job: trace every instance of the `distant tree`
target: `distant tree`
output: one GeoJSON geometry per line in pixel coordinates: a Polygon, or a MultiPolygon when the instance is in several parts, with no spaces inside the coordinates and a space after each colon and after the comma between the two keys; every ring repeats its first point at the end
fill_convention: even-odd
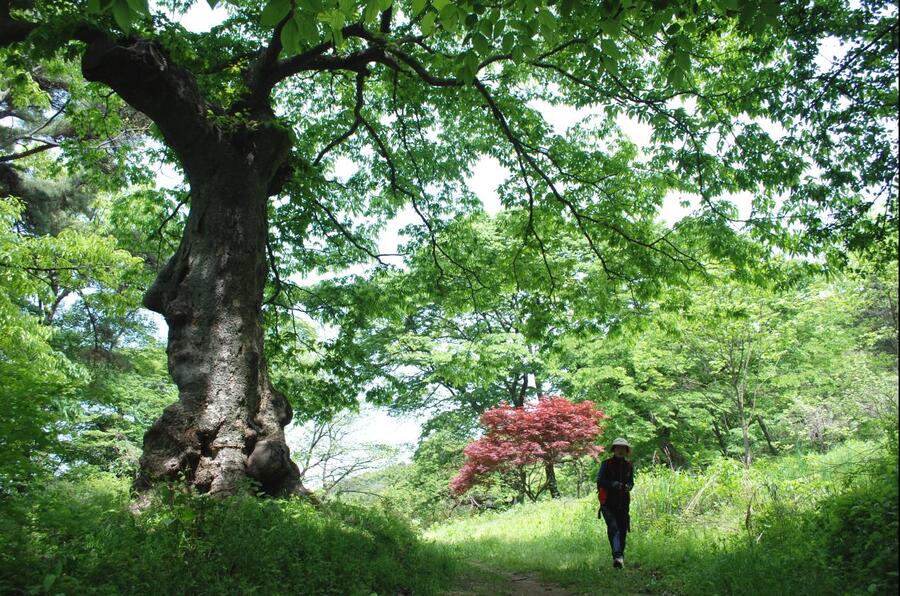
{"type": "Polygon", "coordinates": [[[602,433],[601,422],[606,416],[589,401],[576,404],[560,396],[540,396],[536,403],[518,407],[503,404],[484,413],[481,420],[487,431],[484,436],[468,445],[465,450],[466,462],[451,483],[451,488],[455,494],[462,494],[491,475],[498,472],[508,476],[517,489],[534,501],[547,489],[553,498],[559,497],[554,466],[568,459],[599,455],[604,449],[595,443],[602,433]],[[543,481],[536,490],[528,480],[528,474],[538,468],[544,471],[543,481]]]}
{"type": "Polygon", "coordinates": [[[53,331],[47,323],[58,306],[57,287],[114,287],[134,271],[136,258],[117,248],[111,238],[92,234],[61,233],[57,236],[34,236],[19,232],[18,223],[22,221],[24,206],[15,200],[0,197],[0,375],[0,394],[6,413],[0,421],[0,493],[46,471],[53,465],[50,455],[59,452],[59,439],[52,429],[63,411],[74,406],[77,390],[86,380],[86,372],[54,347],[53,331]]]}
{"type": "Polygon", "coordinates": [[[454,430],[447,428],[434,431],[421,440],[412,457],[412,461],[365,472],[346,481],[334,494],[343,500],[370,504],[384,500],[390,503],[391,509],[400,513],[418,525],[427,526],[445,521],[450,517],[477,509],[495,508],[504,503],[510,503],[515,496],[508,488],[495,483],[491,486],[481,485],[479,491],[470,491],[465,501],[453,497],[449,484],[464,462],[464,449],[471,439],[454,430]]]}
{"type": "Polygon", "coordinates": [[[895,294],[890,293],[892,273],[881,280],[853,274],[826,279],[794,276],[795,263],[785,263],[781,284],[744,284],[721,271],[687,289],[670,291],[648,309],[640,325],[628,325],[626,333],[585,336],[569,332],[559,339],[547,366],[547,380],[573,399],[589,399],[599,404],[610,417],[609,431],[629,436],[638,457],[660,458],[675,467],[696,463],[718,451],[724,456],[751,459],[758,450],[773,454],[799,446],[824,450],[849,436],[871,436],[896,408],[896,371],[891,351],[897,336],[890,314],[895,294]]]}
{"type": "Polygon", "coordinates": [[[328,420],[314,420],[303,426],[298,441],[294,442],[294,457],[298,464],[303,482],[312,488],[319,490],[322,496],[329,496],[341,492],[346,481],[364,472],[388,466],[396,458],[398,449],[390,445],[374,443],[362,443],[353,440],[353,425],[358,419],[350,413],[342,413],[328,420]]]}
{"type": "MultiPolygon", "coordinates": [[[[528,212],[509,208],[492,217],[482,213],[456,219],[436,237],[441,249],[436,255],[427,239],[410,243],[406,271],[382,270],[366,278],[352,276],[324,281],[313,287],[304,301],[306,310],[314,313],[324,324],[338,328],[336,339],[325,347],[339,368],[332,377],[353,375],[369,401],[403,412],[423,409],[432,416],[423,429],[426,434],[450,426],[466,434],[477,430],[479,415],[503,402],[519,407],[543,393],[559,393],[545,365],[561,336],[578,335],[581,340],[621,327],[624,320],[643,316],[646,301],[678,278],[666,278],[677,265],[660,254],[648,254],[635,244],[609,245],[602,241],[606,266],[626,274],[633,282],[609,279],[602,263],[594,260],[580,237],[565,228],[548,229],[543,245],[546,252],[521,246],[520,238],[528,223],[528,212]]],[[[683,240],[677,229],[667,237],[674,243],[683,240]]],[[[643,224],[652,229],[654,216],[648,214],[643,224]]],[[[653,186],[648,184],[642,194],[650,194],[653,186]]]]}

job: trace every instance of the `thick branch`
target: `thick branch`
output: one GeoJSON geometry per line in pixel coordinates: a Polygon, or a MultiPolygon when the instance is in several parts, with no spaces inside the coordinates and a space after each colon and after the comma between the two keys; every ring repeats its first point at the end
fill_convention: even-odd
{"type": "Polygon", "coordinates": [[[106,40],[99,40],[90,44],[82,59],[82,72],[86,79],[106,84],[132,106],[152,119],[159,128],[167,143],[176,153],[188,172],[209,172],[218,165],[216,152],[209,150],[221,141],[208,117],[212,108],[203,97],[192,73],[171,61],[163,50],[154,42],[145,40],[117,43],[106,40]]]}
{"type": "Polygon", "coordinates": [[[55,143],[44,141],[40,141],[44,144],[19,152],[0,156],[0,162],[5,162],[17,160],[58,147],[59,145],[55,143]]]}
{"type": "Polygon", "coordinates": [[[6,47],[25,40],[37,27],[33,24],[12,19],[9,13],[8,1],[5,1],[0,4],[0,47],[6,47]]]}

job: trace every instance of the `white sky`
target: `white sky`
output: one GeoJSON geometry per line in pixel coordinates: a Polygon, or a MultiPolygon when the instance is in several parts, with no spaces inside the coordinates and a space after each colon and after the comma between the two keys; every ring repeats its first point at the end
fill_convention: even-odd
{"type": "MultiPolygon", "coordinates": [[[[401,447],[400,459],[408,462],[418,441],[422,423],[426,421],[424,417],[401,417],[391,416],[382,408],[378,408],[365,403],[360,409],[359,415],[354,417],[349,436],[351,444],[372,443],[380,443],[401,447]]],[[[286,430],[286,439],[291,450],[296,451],[302,436],[304,425],[291,424],[286,430]]]]}

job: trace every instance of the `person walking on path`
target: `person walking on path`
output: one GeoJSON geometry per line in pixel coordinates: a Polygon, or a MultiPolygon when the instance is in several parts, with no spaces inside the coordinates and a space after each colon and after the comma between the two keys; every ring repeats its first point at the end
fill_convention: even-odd
{"type": "Polygon", "coordinates": [[[616,438],[612,444],[613,457],[602,462],[597,477],[598,498],[601,505],[600,512],[607,526],[607,532],[613,558],[613,568],[624,568],[624,554],[626,543],[626,536],[630,528],[629,508],[630,504],[630,492],[634,485],[633,465],[626,457],[632,452],[629,443],[623,438],[616,438]]]}

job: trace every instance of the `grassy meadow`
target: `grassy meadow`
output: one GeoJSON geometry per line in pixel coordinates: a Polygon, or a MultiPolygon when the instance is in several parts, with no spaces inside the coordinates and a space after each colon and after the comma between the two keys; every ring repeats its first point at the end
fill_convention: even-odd
{"type": "Polygon", "coordinates": [[[866,443],[850,443],[824,455],[789,456],[760,462],[747,471],[734,460],[721,460],[699,473],[658,468],[638,476],[632,503],[632,532],[629,536],[625,571],[612,570],[604,523],[598,519],[594,497],[525,504],[500,513],[485,514],[432,529],[426,536],[437,543],[448,545],[460,560],[483,562],[498,569],[532,572],[579,593],[738,594],[793,594],[896,593],[897,581],[897,456],[866,443]]]}
{"type": "Polygon", "coordinates": [[[333,594],[337,595],[454,594],[499,594],[510,585],[501,578],[503,573],[526,573],[582,594],[890,594],[897,590],[897,449],[853,441],[825,454],[793,455],[759,461],[746,471],[737,461],[721,459],[701,471],[674,471],[664,467],[645,469],[637,476],[625,571],[612,570],[604,528],[593,497],[546,500],[459,519],[419,533],[388,502],[368,507],[333,503],[317,506],[298,500],[258,499],[250,496],[219,500],[179,492],[161,493],[154,504],[137,516],[129,511],[130,496],[126,482],[104,474],[52,483],[43,493],[4,500],[0,522],[0,594],[333,594]]]}

